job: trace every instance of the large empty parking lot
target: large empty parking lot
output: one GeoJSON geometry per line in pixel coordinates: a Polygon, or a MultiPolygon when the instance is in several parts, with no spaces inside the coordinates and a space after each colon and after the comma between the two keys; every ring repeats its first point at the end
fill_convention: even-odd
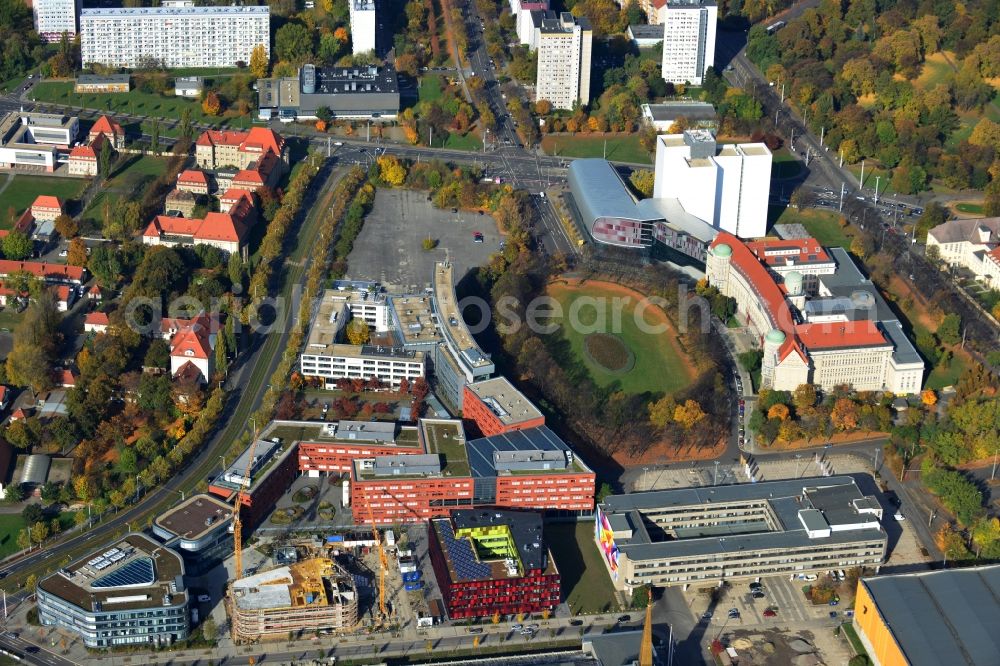
{"type": "Polygon", "coordinates": [[[453,263],[455,280],[460,280],[472,268],[486,264],[491,254],[498,251],[501,237],[491,216],[469,212],[435,208],[425,192],[400,190],[379,189],[372,209],[348,259],[348,278],[370,280],[415,291],[432,286],[434,263],[448,258],[453,263]],[[438,240],[438,247],[429,251],[423,250],[422,243],[427,238],[438,240]],[[483,234],[483,243],[473,242],[476,231],[483,234]]]}

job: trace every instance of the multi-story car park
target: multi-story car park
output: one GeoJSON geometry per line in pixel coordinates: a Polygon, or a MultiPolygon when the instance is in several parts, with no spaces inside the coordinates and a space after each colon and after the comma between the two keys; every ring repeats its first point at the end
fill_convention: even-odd
{"type": "Polygon", "coordinates": [[[669,490],[610,496],[599,506],[596,515],[595,538],[615,587],[626,592],[645,584],[661,587],[866,566],[879,567],[886,556],[887,537],[880,524],[882,509],[875,497],[862,495],[852,477],[821,477],[756,483],[669,490]]]}
{"type": "Polygon", "coordinates": [[[454,510],[450,517],[432,520],[429,538],[429,554],[450,618],[490,617],[495,614],[506,615],[552,611],[560,602],[560,575],[544,540],[542,517],[537,513],[510,511],[490,510],[454,510]]]}
{"type": "Polygon", "coordinates": [[[267,5],[255,6],[195,6],[191,0],[175,0],[155,7],[83,8],[80,14],[81,54],[83,63],[132,68],[157,63],[169,68],[184,67],[230,67],[249,62],[254,47],[261,45],[270,53],[270,9],[267,5]]]}
{"type": "Polygon", "coordinates": [[[187,639],[190,627],[188,613],[189,597],[184,584],[185,567],[179,554],[141,534],[129,533],[100,552],[94,552],[42,579],[37,586],[38,619],[45,626],[55,626],[80,635],[88,649],[142,644],[161,647],[187,639]]]}
{"type": "Polygon", "coordinates": [[[328,388],[334,388],[337,379],[355,379],[368,380],[374,378],[398,388],[404,378],[410,381],[424,377],[426,372],[425,353],[397,347],[383,347],[371,345],[330,344],[320,347],[318,342],[314,342],[313,333],[318,330],[315,325],[310,333],[310,341],[305,352],[300,357],[300,370],[304,376],[325,379],[328,388]]]}
{"type": "Polygon", "coordinates": [[[231,555],[233,551],[233,541],[230,529],[233,507],[214,496],[207,494],[198,494],[183,501],[154,520],[152,527],[153,534],[164,541],[166,545],[178,551],[184,559],[186,572],[190,575],[199,575],[215,567],[231,555]]]}

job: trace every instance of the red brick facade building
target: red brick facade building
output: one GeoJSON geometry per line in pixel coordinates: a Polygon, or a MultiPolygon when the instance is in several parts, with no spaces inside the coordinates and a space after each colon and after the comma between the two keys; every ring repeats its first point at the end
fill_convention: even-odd
{"type": "Polygon", "coordinates": [[[462,411],[464,420],[471,421],[482,435],[487,437],[512,431],[542,426],[545,422],[544,417],[538,409],[502,376],[464,385],[462,411]]]}

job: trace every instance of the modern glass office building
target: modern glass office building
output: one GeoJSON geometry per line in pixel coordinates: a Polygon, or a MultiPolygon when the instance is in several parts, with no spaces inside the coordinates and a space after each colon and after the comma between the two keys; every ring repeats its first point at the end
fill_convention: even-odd
{"type": "Polygon", "coordinates": [[[132,644],[169,645],[188,637],[190,627],[188,611],[189,596],[185,589],[183,560],[179,554],[141,534],[130,533],[100,552],[94,552],[41,580],[37,588],[37,602],[40,622],[47,626],[56,626],[79,634],[88,648],[101,648],[132,644]]]}

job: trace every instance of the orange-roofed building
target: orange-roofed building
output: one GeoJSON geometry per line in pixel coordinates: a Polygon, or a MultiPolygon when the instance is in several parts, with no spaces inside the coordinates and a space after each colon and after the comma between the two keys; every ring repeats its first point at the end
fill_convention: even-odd
{"type": "Polygon", "coordinates": [[[196,141],[195,152],[196,163],[203,169],[216,169],[226,167],[233,167],[239,169],[246,169],[266,153],[273,153],[286,167],[288,162],[288,154],[285,140],[277,133],[267,128],[255,127],[248,131],[221,131],[209,130],[202,133],[196,141]]]}
{"type": "Polygon", "coordinates": [[[744,242],[724,231],[711,243],[706,261],[706,276],[710,284],[736,301],[736,320],[756,334],[762,353],[761,382],[763,387],[790,391],[807,382],[828,391],[839,385],[848,385],[859,391],[890,391],[897,394],[916,394],[921,389],[924,364],[896,318],[874,286],[860,272],[843,248],[822,248],[813,238],[744,242]]]}
{"type": "Polygon", "coordinates": [[[205,383],[211,377],[214,370],[214,358],[215,334],[208,327],[195,323],[182,327],[170,337],[169,344],[170,350],[171,376],[176,377],[181,373],[189,377],[191,373],[190,366],[195,367],[200,375],[199,380],[205,383]]]}
{"type": "Polygon", "coordinates": [[[86,269],[81,267],[41,262],[29,261],[0,260],[0,279],[18,272],[26,272],[49,283],[82,284],[85,280],[87,273],[86,269]]]}
{"type": "Polygon", "coordinates": [[[93,144],[99,136],[103,135],[106,139],[110,141],[113,148],[119,150],[125,147],[125,133],[123,127],[115,120],[107,116],[102,115],[89,130],[88,139],[88,143],[93,144]]]}
{"type": "Polygon", "coordinates": [[[244,243],[248,229],[256,222],[256,209],[251,196],[244,192],[238,196],[234,194],[224,213],[216,212],[208,212],[203,219],[159,215],[152,220],[143,233],[143,243],[148,245],[191,246],[202,244],[210,245],[228,253],[239,252],[244,243]]]}
{"type": "Polygon", "coordinates": [[[109,319],[106,313],[100,312],[91,312],[86,315],[84,319],[84,331],[89,333],[91,332],[98,333],[106,331],[109,325],[109,319]]]}
{"type": "Polygon", "coordinates": [[[68,285],[57,285],[52,288],[56,299],[57,310],[61,312],[67,312],[76,299],[76,288],[68,285]]]}
{"type": "MultiPolygon", "coordinates": [[[[93,145],[82,145],[74,147],[70,152],[68,163],[68,170],[70,175],[93,177],[98,175],[99,163],[98,153],[93,145]]],[[[96,142],[99,148],[100,141],[96,142]]]]}
{"type": "Polygon", "coordinates": [[[53,379],[55,384],[63,388],[71,388],[76,386],[77,378],[77,374],[72,369],[64,368],[56,368],[53,372],[53,379]]]}
{"type": "Polygon", "coordinates": [[[206,172],[192,169],[187,169],[178,175],[176,186],[177,190],[186,191],[198,195],[207,195],[209,192],[209,182],[206,172]]]}
{"type": "Polygon", "coordinates": [[[31,207],[31,212],[36,221],[54,221],[57,217],[63,213],[63,206],[58,197],[47,195],[41,195],[36,198],[31,207]]]}

